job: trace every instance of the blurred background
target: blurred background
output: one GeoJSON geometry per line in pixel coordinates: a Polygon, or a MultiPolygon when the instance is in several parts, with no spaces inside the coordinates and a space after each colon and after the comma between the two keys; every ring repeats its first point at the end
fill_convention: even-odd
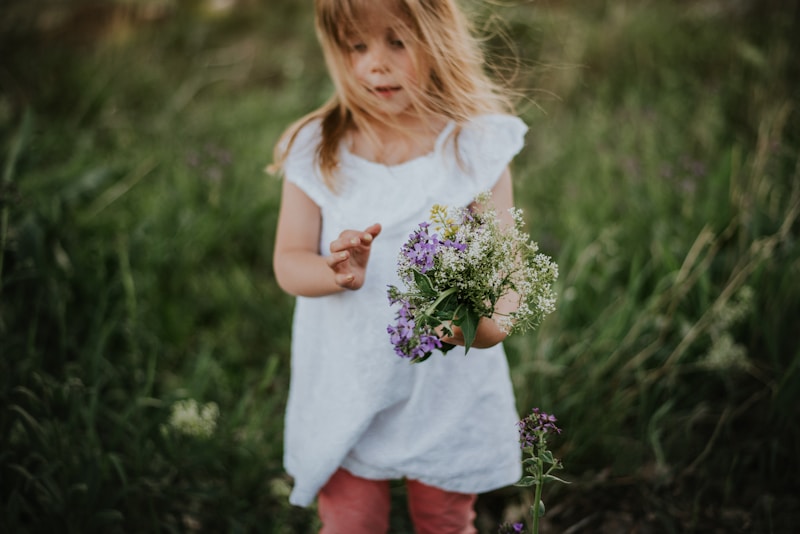
{"type": "MultiPolygon", "coordinates": [[[[309,533],[319,528],[313,511],[288,506],[289,480],[282,470],[282,420],[289,375],[289,330],[293,301],[276,287],[270,262],[281,181],[263,172],[279,134],[291,121],[321,104],[332,91],[313,32],[311,0],[4,0],[0,6],[0,511],[1,532],[220,532],[309,533]]],[[[557,416],[564,433],[550,443],[571,485],[545,485],[543,533],[788,533],[800,530],[800,366],[800,121],[799,2],[790,0],[464,0],[502,79],[520,92],[518,111],[530,126],[526,147],[513,164],[516,197],[533,237],[561,266],[558,309],[536,332],[507,340],[520,415],[536,407],[557,416]]],[[[480,497],[477,522],[482,533],[496,532],[499,522],[523,520],[532,501],[529,489],[510,487],[480,497]]],[[[393,486],[393,533],[411,533],[400,485],[393,486]]]]}

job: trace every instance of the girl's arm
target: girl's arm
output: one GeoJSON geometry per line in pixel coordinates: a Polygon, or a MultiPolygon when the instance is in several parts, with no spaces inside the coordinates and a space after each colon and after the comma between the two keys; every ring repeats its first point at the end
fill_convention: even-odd
{"type": "Polygon", "coordinates": [[[321,213],[319,207],[298,187],[289,181],[284,181],[274,250],[273,265],[277,282],[282,289],[291,295],[312,297],[332,294],[347,289],[359,289],[363,284],[372,241],[381,231],[380,225],[372,225],[363,231],[345,230],[330,245],[329,255],[323,256],[319,250],[321,226],[321,213]]]}
{"type": "MultiPolygon", "coordinates": [[[[492,190],[492,202],[502,225],[513,225],[513,219],[508,210],[513,207],[513,191],[510,172],[507,167],[492,190]]],[[[478,348],[487,348],[495,345],[503,341],[508,335],[490,318],[483,318],[479,321],[476,336],[471,346],[478,348]]],[[[505,315],[515,310],[515,302],[512,296],[498,301],[495,307],[497,313],[505,315]]],[[[457,345],[464,345],[464,340],[461,328],[453,327],[454,337],[443,337],[442,341],[457,345]]]]}

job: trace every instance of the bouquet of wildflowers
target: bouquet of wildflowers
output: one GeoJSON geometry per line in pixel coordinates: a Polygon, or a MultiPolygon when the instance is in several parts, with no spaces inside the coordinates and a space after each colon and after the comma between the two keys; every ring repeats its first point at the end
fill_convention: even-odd
{"type": "Polygon", "coordinates": [[[388,326],[387,330],[398,355],[416,363],[426,360],[437,349],[445,353],[454,346],[441,341],[440,333],[453,336],[453,324],[462,330],[467,352],[475,339],[479,319],[491,316],[508,335],[534,328],[555,308],[555,294],[552,287],[558,275],[557,265],[547,256],[538,252],[538,247],[523,230],[522,211],[517,209],[510,210],[514,225],[502,226],[495,210],[490,207],[490,193],[484,193],[475,200],[485,209],[478,211],[436,205],[431,209],[431,222],[422,222],[403,246],[398,258],[398,274],[406,287],[389,286],[389,300],[392,305],[401,305],[396,315],[396,323],[388,326]],[[515,310],[501,316],[496,308],[501,299],[513,299],[515,310]]]}

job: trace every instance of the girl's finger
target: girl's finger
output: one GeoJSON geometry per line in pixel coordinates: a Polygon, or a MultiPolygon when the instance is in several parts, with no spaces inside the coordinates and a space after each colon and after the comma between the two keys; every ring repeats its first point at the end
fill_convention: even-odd
{"type": "Polygon", "coordinates": [[[378,236],[381,232],[382,230],[382,226],[378,223],[376,223],[372,225],[365,229],[365,232],[370,235],[372,239],[373,239],[378,236]]]}
{"type": "Polygon", "coordinates": [[[361,244],[361,240],[357,232],[343,232],[338,239],[332,241],[329,248],[331,253],[335,253],[352,248],[361,244]]]}
{"type": "Polygon", "coordinates": [[[330,243],[330,252],[333,253],[359,246],[369,246],[382,229],[379,223],[371,226],[362,232],[351,230],[347,230],[342,232],[337,239],[330,243]]]}
{"type": "Polygon", "coordinates": [[[355,279],[354,275],[351,272],[346,274],[337,274],[334,279],[337,284],[338,285],[345,288],[350,288],[355,279]]]}
{"type": "Polygon", "coordinates": [[[327,256],[326,261],[329,267],[333,268],[349,259],[349,252],[345,251],[339,251],[327,256]]]}

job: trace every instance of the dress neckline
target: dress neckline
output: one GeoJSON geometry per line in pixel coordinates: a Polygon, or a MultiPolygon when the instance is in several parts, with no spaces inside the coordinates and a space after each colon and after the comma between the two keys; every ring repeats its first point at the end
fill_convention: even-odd
{"type": "Polygon", "coordinates": [[[433,149],[426,153],[416,156],[410,158],[401,162],[393,164],[386,164],[374,161],[356,154],[351,151],[344,142],[342,144],[342,151],[344,155],[353,160],[372,166],[379,167],[385,169],[395,169],[414,164],[416,162],[428,159],[440,152],[443,145],[455,127],[456,123],[450,119],[437,136],[433,149]]]}

